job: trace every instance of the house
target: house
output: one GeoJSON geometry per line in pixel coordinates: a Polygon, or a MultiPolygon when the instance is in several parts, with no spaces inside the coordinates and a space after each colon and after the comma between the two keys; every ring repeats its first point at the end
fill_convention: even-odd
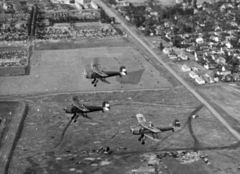
{"type": "Polygon", "coordinates": [[[231,43],[230,42],[226,42],[225,44],[228,49],[232,48],[233,47],[231,43]]]}
{"type": "Polygon", "coordinates": [[[219,57],[216,59],[216,63],[219,64],[226,64],[226,59],[223,57],[219,57]]]}
{"type": "Polygon", "coordinates": [[[194,71],[190,71],[189,74],[190,77],[194,79],[198,77],[199,77],[194,71]]]}
{"type": "Polygon", "coordinates": [[[196,51],[196,47],[192,46],[191,46],[187,48],[186,49],[187,52],[192,52],[196,51]]]}
{"type": "Polygon", "coordinates": [[[207,83],[214,83],[215,82],[212,77],[208,74],[204,74],[202,77],[203,80],[207,83]]]}
{"type": "Polygon", "coordinates": [[[168,55],[169,59],[174,60],[172,59],[177,59],[177,55],[173,50],[169,52],[168,55]]]}
{"type": "Polygon", "coordinates": [[[75,0],[75,4],[76,2],[82,5],[84,4],[88,4],[91,3],[91,0],[75,0]]]}
{"type": "Polygon", "coordinates": [[[90,2],[92,8],[94,9],[98,9],[98,7],[96,3],[92,1],[91,0],[91,4],[90,2]]]}
{"type": "Polygon", "coordinates": [[[191,68],[184,64],[184,66],[183,64],[181,69],[183,70],[181,71],[188,72],[186,71],[191,71],[191,68]]]}
{"type": "Polygon", "coordinates": [[[117,6],[129,6],[130,4],[128,1],[120,0],[115,1],[117,2],[117,6]]]}
{"type": "Polygon", "coordinates": [[[211,36],[210,39],[216,42],[219,42],[220,41],[219,37],[213,36],[211,36]]]}
{"type": "Polygon", "coordinates": [[[203,44],[204,42],[203,38],[202,37],[198,37],[196,40],[196,43],[199,44],[203,44]]]}
{"type": "Polygon", "coordinates": [[[196,77],[195,80],[196,83],[200,85],[201,85],[205,84],[205,81],[200,77],[196,77]]]}
{"type": "Polygon", "coordinates": [[[165,54],[169,54],[169,52],[173,49],[165,47],[163,50],[164,55],[165,54]]]}
{"type": "Polygon", "coordinates": [[[181,60],[190,60],[190,59],[187,55],[181,54],[177,56],[179,57],[178,58],[181,60]]]}

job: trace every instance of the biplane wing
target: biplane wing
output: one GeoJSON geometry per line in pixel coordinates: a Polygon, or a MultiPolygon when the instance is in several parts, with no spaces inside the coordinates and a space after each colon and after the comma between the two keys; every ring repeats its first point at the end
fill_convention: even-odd
{"type": "Polygon", "coordinates": [[[148,134],[144,134],[146,137],[155,141],[160,141],[160,139],[158,138],[153,137],[153,136],[148,134]]]}
{"type": "Polygon", "coordinates": [[[88,109],[82,104],[81,105],[77,96],[73,96],[72,98],[72,102],[74,106],[78,108],[80,110],[85,112],[90,110],[88,109]]]}
{"type": "Polygon", "coordinates": [[[151,131],[154,133],[162,132],[160,130],[152,126],[148,125],[147,124],[146,120],[144,116],[145,115],[139,114],[137,114],[136,117],[138,121],[138,122],[142,127],[151,131]]]}
{"type": "Polygon", "coordinates": [[[91,63],[91,67],[93,71],[94,72],[101,76],[107,76],[107,74],[103,72],[103,71],[100,66],[100,64],[96,63],[91,63]]]}

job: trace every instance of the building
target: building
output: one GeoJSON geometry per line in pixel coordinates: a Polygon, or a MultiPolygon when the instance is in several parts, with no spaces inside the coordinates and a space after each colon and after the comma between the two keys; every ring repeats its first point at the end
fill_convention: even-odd
{"type": "Polygon", "coordinates": [[[90,4],[91,2],[91,0],[75,0],[76,2],[83,5],[84,4],[90,4]]]}

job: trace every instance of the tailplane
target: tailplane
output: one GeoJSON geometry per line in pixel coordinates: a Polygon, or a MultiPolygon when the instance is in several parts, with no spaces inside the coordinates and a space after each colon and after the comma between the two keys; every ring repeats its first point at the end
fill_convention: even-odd
{"type": "Polygon", "coordinates": [[[172,132],[173,132],[177,129],[181,129],[180,121],[177,119],[175,119],[170,125],[172,128],[172,132]]]}
{"type": "Polygon", "coordinates": [[[180,122],[178,119],[175,119],[172,124],[173,127],[181,127],[180,122]]]}

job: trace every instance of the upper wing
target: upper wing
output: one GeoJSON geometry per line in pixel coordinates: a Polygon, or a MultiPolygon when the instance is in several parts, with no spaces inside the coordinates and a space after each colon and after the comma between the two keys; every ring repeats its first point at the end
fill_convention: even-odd
{"type": "Polygon", "coordinates": [[[73,96],[72,99],[73,105],[82,111],[86,111],[84,112],[89,111],[83,104],[80,104],[80,103],[77,96],[73,96]]]}
{"type": "Polygon", "coordinates": [[[101,76],[107,76],[107,74],[103,72],[103,71],[100,66],[100,64],[96,63],[91,63],[91,67],[93,71],[101,76]]]}
{"type": "Polygon", "coordinates": [[[150,139],[154,140],[155,141],[160,141],[160,139],[158,138],[152,137],[154,136],[147,134],[143,134],[150,139]]]}
{"type": "Polygon", "coordinates": [[[136,117],[140,125],[146,129],[147,129],[153,132],[153,133],[157,133],[161,131],[160,130],[152,126],[147,125],[146,119],[145,119],[144,115],[140,114],[137,114],[136,117]]]}

